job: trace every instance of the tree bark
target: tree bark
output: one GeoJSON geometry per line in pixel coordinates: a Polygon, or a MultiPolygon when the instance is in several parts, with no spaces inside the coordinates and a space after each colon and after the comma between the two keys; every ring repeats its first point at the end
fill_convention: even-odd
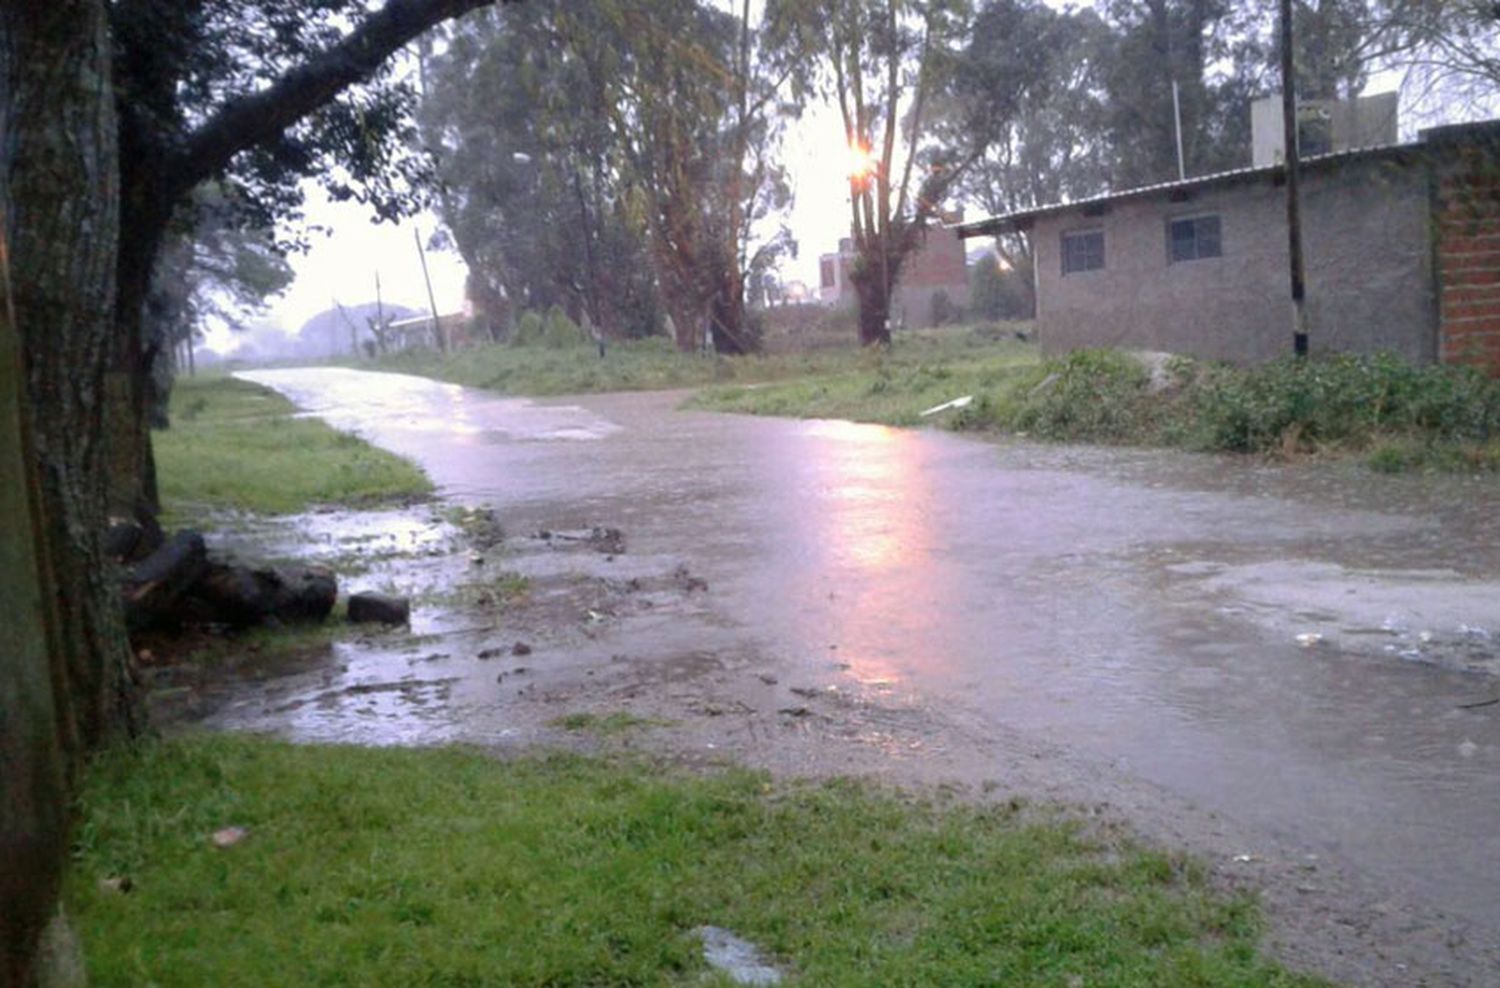
{"type": "Polygon", "coordinates": [[[714,334],[713,339],[716,352],[725,355],[744,355],[754,350],[756,341],[750,337],[745,302],[744,281],[737,263],[726,268],[721,275],[721,289],[714,297],[710,310],[710,318],[714,334]]]}
{"type": "Polygon", "coordinates": [[[891,342],[889,322],[890,304],[890,292],[882,287],[878,272],[871,275],[856,276],[854,280],[858,304],[858,326],[860,343],[864,346],[878,345],[889,346],[891,342]]]}
{"type": "Polygon", "coordinates": [[[0,971],[9,983],[22,983],[40,927],[52,913],[65,854],[68,782],[83,753],[115,731],[130,731],[140,722],[132,698],[129,650],[99,545],[104,519],[100,400],[113,304],[117,236],[117,134],[105,3],[100,0],[57,0],[48,4],[8,4],[0,8],[0,192],[5,224],[4,291],[0,331],[0,503],[8,524],[0,528],[5,572],[3,605],[10,648],[0,667],[0,745],[5,815],[0,822],[0,971]]]}

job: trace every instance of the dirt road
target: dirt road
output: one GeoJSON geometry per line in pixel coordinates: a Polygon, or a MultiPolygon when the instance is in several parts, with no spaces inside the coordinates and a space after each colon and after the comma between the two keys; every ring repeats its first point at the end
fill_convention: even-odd
{"type": "MultiPolygon", "coordinates": [[[[797,771],[878,771],[897,779],[948,780],[1077,802],[1208,856],[1222,875],[1268,890],[1276,945],[1290,959],[1351,981],[1396,984],[1495,984],[1500,902],[1500,712],[1500,620],[1500,488],[1492,478],[1378,478],[1350,465],[1277,465],[1166,452],[985,444],[934,432],[673,411],[679,395],[635,394],[528,403],[402,376],[312,368],[248,373],[314,413],[418,461],[452,501],[493,508],[513,536],[504,564],[533,578],[530,612],[475,630],[440,606],[418,608],[416,644],[343,649],[338,667],[245,687],[213,722],[308,737],[384,741],[526,742],[564,709],[629,710],[673,720],[669,744],[797,771]],[[629,548],[616,554],[535,533],[618,527],[629,548]],[[477,658],[485,642],[523,636],[537,652],[524,661],[477,658]]],[[[395,515],[373,521],[372,538],[410,525],[395,515]]],[[[434,585],[453,575],[436,564],[424,578],[434,585]]]]}

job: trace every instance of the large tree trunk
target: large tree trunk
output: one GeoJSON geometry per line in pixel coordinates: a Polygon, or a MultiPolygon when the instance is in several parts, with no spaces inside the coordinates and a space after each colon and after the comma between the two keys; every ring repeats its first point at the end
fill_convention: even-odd
{"type": "Polygon", "coordinates": [[[889,318],[894,273],[883,277],[893,267],[890,263],[883,264],[878,250],[862,250],[849,276],[855,288],[858,307],[859,342],[864,346],[876,345],[889,346],[891,342],[889,318]]]}
{"type": "Polygon", "coordinates": [[[754,349],[755,342],[748,333],[743,283],[737,267],[731,267],[723,272],[721,289],[715,296],[710,312],[710,317],[714,331],[714,343],[716,352],[727,355],[743,355],[754,349]]]}
{"type": "Polygon", "coordinates": [[[116,300],[112,317],[114,324],[105,380],[107,473],[106,503],[109,513],[130,516],[145,510],[155,515],[160,508],[150,430],[151,410],[158,402],[153,367],[160,341],[147,341],[145,330],[146,304],[151,291],[153,272],[167,232],[172,202],[157,181],[139,174],[142,169],[125,166],[118,228],[131,232],[119,245],[116,270],[116,300]]]}
{"type": "Polygon", "coordinates": [[[679,352],[690,353],[697,350],[700,340],[700,317],[695,306],[678,303],[668,300],[665,304],[673,325],[674,342],[679,352]]]}
{"type": "Polygon", "coordinates": [[[48,4],[7,4],[0,8],[0,111],[6,258],[4,314],[0,324],[0,481],[3,485],[4,612],[8,647],[0,678],[0,745],[5,815],[0,821],[0,958],[8,984],[21,979],[40,926],[52,909],[66,849],[67,780],[83,753],[109,735],[138,725],[138,712],[131,700],[129,656],[113,586],[97,546],[104,519],[100,397],[114,302],[114,269],[118,236],[117,141],[105,6],[102,0],[56,0],[48,4]]]}
{"type": "Polygon", "coordinates": [[[890,302],[889,293],[883,290],[876,278],[855,281],[858,304],[858,326],[860,343],[865,346],[878,345],[889,346],[891,342],[889,322],[890,302]]]}

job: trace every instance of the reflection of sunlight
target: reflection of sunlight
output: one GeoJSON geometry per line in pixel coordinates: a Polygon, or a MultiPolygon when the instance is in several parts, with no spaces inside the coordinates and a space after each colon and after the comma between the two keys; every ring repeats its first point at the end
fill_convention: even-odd
{"type": "Polygon", "coordinates": [[[837,590],[829,615],[842,662],[848,663],[848,674],[867,686],[889,686],[907,679],[914,656],[908,654],[912,645],[927,639],[928,625],[940,618],[941,570],[933,563],[933,491],[925,471],[925,447],[918,436],[885,427],[821,420],[807,425],[810,476],[815,494],[816,541],[828,556],[837,590]]]}
{"type": "Polygon", "coordinates": [[[825,419],[807,421],[804,427],[807,434],[817,437],[871,445],[878,443],[892,443],[903,437],[903,433],[888,426],[859,423],[845,420],[825,419]]]}
{"type": "Polygon", "coordinates": [[[824,512],[829,524],[830,541],[836,552],[854,563],[866,577],[899,565],[906,555],[920,548],[921,533],[914,531],[913,519],[921,512],[913,500],[921,497],[921,475],[913,460],[914,447],[905,436],[889,428],[845,422],[818,422],[808,429],[815,435],[835,441],[822,445],[820,464],[825,497],[824,512]]]}

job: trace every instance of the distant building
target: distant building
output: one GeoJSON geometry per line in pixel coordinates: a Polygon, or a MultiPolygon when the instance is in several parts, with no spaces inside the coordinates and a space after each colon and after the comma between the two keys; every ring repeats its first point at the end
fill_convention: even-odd
{"type": "MultiPolygon", "coordinates": [[[[386,342],[389,349],[396,351],[418,348],[434,348],[438,345],[434,335],[434,319],[429,313],[389,322],[386,328],[386,342]]],[[[440,315],[437,321],[450,347],[467,346],[474,342],[469,331],[473,321],[463,310],[440,315]]]]}
{"type": "MultiPolygon", "coordinates": [[[[1305,158],[1340,151],[1394,145],[1398,139],[1398,94],[1393,92],[1348,100],[1300,100],[1297,107],[1299,154],[1305,158]]],[[[1251,105],[1252,145],[1252,167],[1264,167],[1283,163],[1285,156],[1285,137],[1281,96],[1277,94],[1256,100],[1251,105]]]]}
{"type": "Polygon", "coordinates": [[[781,303],[786,304],[804,304],[811,300],[811,293],[806,283],[800,280],[792,280],[784,283],[782,287],[782,296],[781,303]]]}
{"type": "MultiPolygon", "coordinates": [[[[943,303],[937,299],[941,292],[951,307],[966,307],[969,300],[966,256],[962,241],[953,226],[934,226],[926,232],[922,245],[906,260],[896,284],[891,313],[893,324],[916,328],[935,325],[943,314],[943,303]]],[[[839,252],[820,255],[817,301],[826,306],[856,305],[857,296],[849,274],[857,258],[852,239],[844,238],[839,241],[839,252]]],[[[945,223],[957,223],[963,219],[961,212],[944,216],[945,223]]]]}
{"type": "MultiPolygon", "coordinates": [[[[1010,213],[964,225],[958,233],[967,238],[1025,231],[1033,249],[1038,336],[1048,353],[1097,346],[1159,350],[1241,362],[1261,361],[1293,351],[1283,164],[1262,165],[1010,213]]],[[[1302,222],[1311,346],[1316,351],[1373,352],[1387,349],[1417,362],[1457,361],[1481,364],[1500,374],[1500,121],[1426,129],[1415,143],[1335,150],[1300,161],[1302,222]]],[[[1256,136],[1256,147],[1272,146],[1264,132],[1256,136]]],[[[1383,123],[1379,134],[1395,136],[1383,123]]]]}

